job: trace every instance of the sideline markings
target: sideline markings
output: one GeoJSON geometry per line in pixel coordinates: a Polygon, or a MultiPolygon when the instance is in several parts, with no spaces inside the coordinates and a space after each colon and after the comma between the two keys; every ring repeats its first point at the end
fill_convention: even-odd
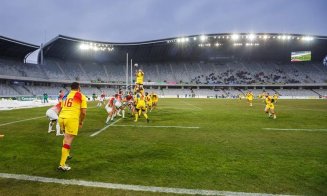
{"type": "Polygon", "coordinates": [[[40,117],[36,117],[22,120],[14,121],[2,124],[0,124],[0,126],[3,126],[17,123],[31,120],[42,118],[46,118],[46,116],[38,116],[40,117]]]}
{"type": "Polygon", "coordinates": [[[132,127],[147,128],[174,128],[189,129],[198,129],[201,127],[195,127],[179,126],[158,126],[160,125],[156,126],[152,126],[136,125],[113,125],[113,127],[132,127]]]}
{"type": "Polygon", "coordinates": [[[112,126],[116,123],[122,119],[121,117],[120,119],[119,119],[112,123],[108,125],[96,132],[90,135],[90,137],[96,136],[97,135],[111,126],[112,126]]]}
{"type": "Polygon", "coordinates": [[[317,131],[327,131],[327,129],[308,129],[298,128],[300,129],[292,128],[263,128],[261,129],[268,130],[279,130],[284,131],[282,130],[287,131],[308,131],[312,132],[317,131]]]}
{"type": "Polygon", "coordinates": [[[136,191],[163,193],[185,194],[192,195],[224,195],[237,196],[246,195],[251,196],[249,195],[258,196],[274,196],[274,194],[260,193],[233,192],[227,191],[206,190],[196,189],[175,188],[163,187],[147,186],[137,185],[119,184],[113,183],[97,182],[93,181],[77,180],[73,179],[69,180],[63,179],[34,176],[16,174],[0,173],[0,178],[12,179],[30,181],[36,182],[53,183],[61,184],[66,185],[74,185],[90,187],[94,187],[112,189],[136,191]]]}

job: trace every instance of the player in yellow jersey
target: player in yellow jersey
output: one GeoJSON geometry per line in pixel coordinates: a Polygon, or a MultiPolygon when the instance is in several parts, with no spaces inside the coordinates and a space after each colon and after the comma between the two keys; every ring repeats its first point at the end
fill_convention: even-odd
{"type": "Polygon", "coordinates": [[[143,88],[144,73],[140,68],[135,74],[136,78],[136,88],[143,88]]]}
{"type": "Polygon", "coordinates": [[[139,89],[136,93],[135,97],[134,101],[135,99],[135,106],[136,104],[135,110],[136,108],[135,118],[134,122],[137,122],[138,121],[138,117],[143,113],[143,114],[146,119],[148,123],[149,121],[149,119],[147,115],[146,108],[145,97],[140,91],[139,89]]]}
{"type": "Polygon", "coordinates": [[[274,100],[272,96],[269,96],[269,93],[266,93],[265,96],[265,102],[266,104],[265,109],[265,113],[269,113],[268,114],[269,117],[273,116],[273,119],[276,119],[276,115],[274,109],[274,100]]]}
{"type": "Polygon", "coordinates": [[[276,93],[273,95],[274,103],[277,103],[277,101],[279,97],[280,96],[276,93]]]}
{"type": "Polygon", "coordinates": [[[152,102],[152,109],[155,109],[157,107],[158,101],[159,98],[157,94],[153,93],[151,94],[152,102]]]}
{"type": "Polygon", "coordinates": [[[151,111],[150,112],[152,111],[152,107],[153,103],[152,104],[152,99],[151,95],[147,92],[146,91],[145,95],[147,111],[151,111]]]}
{"type": "Polygon", "coordinates": [[[252,104],[254,96],[252,92],[253,91],[249,91],[246,95],[246,97],[250,106],[252,107],[253,106],[253,102],[252,104]]]}
{"type": "Polygon", "coordinates": [[[75,82],[71,84],[71,91],[64,96],[62,100],[60,113],[59,118],[60,129],[64,132],[64,138],[63,142],[61,158],[60,163],[58,170],[67,171],[72,168],[66,165],[66,161],[70,153],[71,145],[75,137],[78,133],[78,128],[82,128],[83,124],[86,114],[87,102],[87,98],[80,91],[80,87],[79,83],[75,82]]]}

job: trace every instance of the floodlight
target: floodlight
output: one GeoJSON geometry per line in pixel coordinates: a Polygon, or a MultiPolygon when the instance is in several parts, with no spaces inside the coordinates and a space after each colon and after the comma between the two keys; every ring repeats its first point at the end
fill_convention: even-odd
{"type": "Polygon", "coordinates": [[[308,41],[312,41],[314,38],[310,36],[305,36],[301,38],[303,39],[301,40],[308,41]]]}
{"type": "Polygon", "coordinates": [[[255,34],[249,34],[248,37],[248,39],[252,41],[253,40],[257,37],[256,36],[255,34]]]}
{"type": "Polygon", "coordinates": [[[200,39],[202,42],[207,40],[207,36],[203,35],[202,36],[201,34],[200,39]]]}
{"type": "Polygon", "coordinates": [[[90,49],[89,45],[83,43],[81,44],[80,44],[79,48],[82,50],[86,50],[90,49]]]}
{"type": "Polygon", "coordinates": [[[236,41],[237,40],[240,38],[240,35],[236,34],[234,34],[231,36],[232,40],[236,41]]]}

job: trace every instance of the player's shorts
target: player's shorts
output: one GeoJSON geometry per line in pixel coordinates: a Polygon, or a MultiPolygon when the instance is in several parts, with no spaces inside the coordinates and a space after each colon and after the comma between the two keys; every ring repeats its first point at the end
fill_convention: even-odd
{"type": "Polygon", "coordinates": [[[99,100],[101,102],[105,101],[104,100],[104,97],[100,97],[99,100]]]}
{"type": "Polygon", "coordinates": [[[107,113],[111,113],[112,111],[112,107],[106,106],[105,108],[107,112],[107,113]]]}
{"type": "Polygon", "coordinates": [[[115,107],[118,108],[119,108],[123,105],[122,104],[120,101],[116,101],[115,103],[115,107]]]}
{"type": "Polygon", "coordinates": [[[152,107],[153,103],[151,102],[147,102],[147,105],[151,107],[152,107]]]}
{"type": "Polygon", "coordinates": [[[274,104],[272,103],[268,104],[266,104],[265,111],[269,109],[274,109],[274,104]]]}
{"type": "Polygon", "coordinates": [[[60,129],[66,133],[71,135],[75,135],[75,137],[78,133],[79,123],[79,119],[73,119],[69,118],[63,119],[65,118],[59,118],[59,121],[60,129]]]}
{"type": "Polygon", "coordinates": [[[145,111],[146,109],[145,104],[141,103],[142,104],[137,104],[136,107],[137,110],[140,110],[145,111]]]}
{"type": "Polygon", "coordinates": [[[58,115],[54,110],[50,109],[48,109],[46,113],[46,115],[49,119],[49,120],[53,121],[54,120],[58,120],[58,115]]]}

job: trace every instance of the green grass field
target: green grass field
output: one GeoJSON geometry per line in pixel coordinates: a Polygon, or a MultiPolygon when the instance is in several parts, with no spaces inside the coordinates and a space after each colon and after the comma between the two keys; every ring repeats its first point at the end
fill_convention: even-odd
{"type": "MultiPolygon", "coordinates": [[[[6,136],[0,140],[0,173],[22,174],[54,178],[70,179],[127,184],[195,189],[282,194],[327,195],[327,100],[279,100],[275,107],[277,114],[277,120],[269,119],[263,111],[264,105],[261,100],[254,100],[254,107],[249,107],[245,100],[213,99],[159,99],[159,108],[149,114],[151,121],[148,125],[142,116],[137,125],[150,126],[173,126],[200,127],[196,129],[177,128],[129,127],[112,126],[94,137],[89,136],[105,126],[106,114],[104,108],[96,108],[94,103],[89,103],[86,120],[72,146],[73,159],[68,162],[72,170],[64,173],[56,171],[61,153],[62,138],[47,133],[48,119],[43,118],[1,126],[5,123],[44,115],[48,107],[7,111],[0,111],[0,133],[6,136]],[[263,128],[295,129],[293,130],[267,130],[263,128]]],[[[65,194],[140,195],[158,195],[158,193],[152,193],[73,186],[6,179],[0,179],[0,195],[34,194],[49,195],[49,193],[65,194]]],[[[136,125],[127,114],[127,119],[121,120],[114,125],[136,125]]]]}

